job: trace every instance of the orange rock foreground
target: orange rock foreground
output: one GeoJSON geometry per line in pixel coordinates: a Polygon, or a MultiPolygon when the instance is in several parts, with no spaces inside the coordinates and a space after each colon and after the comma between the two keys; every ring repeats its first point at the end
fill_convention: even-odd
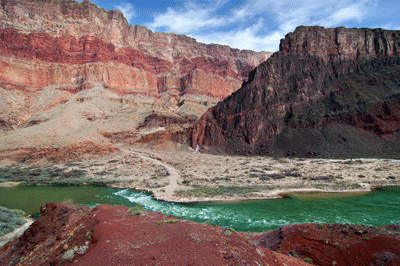
{"type": "Polygon", "coordinates": [[[310,265],[311,262],[317,265],[382,265],[399,265],[400,239],[398,238],[399,224],[378,228],[359,225],[322,224],[286,225],[277,230],[262,234],[258,234],[249,241],[243,236],[251,237],[252,233],[239,233],[234,230],[180,219],[158,213],[131,209],[121,206],[100,205],[94,208],[82,205],[70,204],[46,203],[41,206],[42,216],[33,223],[21,237],[6,244],[0,251],[0,265],[150,265],[310,265]]]}
{"type": "Polygon", "coordinates": [[[0,265],[131,265],[308,265],[298,259],[277,253],[265,248],[252,246],[246,239],[233,230],[225,229],[207,224],[201,224],[161,214],[142,211],[141,216],[131,212],[127,207],[102,205],[92,208],[86,206],[69,204],[46,203],[41,206],[42,216],[31,225],[20,238],[6,244],[0,251],[0,265]]]}

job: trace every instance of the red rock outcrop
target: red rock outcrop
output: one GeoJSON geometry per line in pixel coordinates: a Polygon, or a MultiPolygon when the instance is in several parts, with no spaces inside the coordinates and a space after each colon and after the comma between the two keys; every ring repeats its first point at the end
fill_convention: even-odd
{"type": "Polygon", "coordinates": [[[257,245],[269,248],[275,251],[279,249],[281,253],[304,258],[310,258],[315,265],[327,266],[336,265],[400,265],[400,245],[399,232],[384,230],[381,228],[370,227],[359,225],[323,224],[305,224],[303,225],[286,225],[281,227],[277,230],[262,235],[253,239],[257,245]]]}
{"type": "Polygon", "coordinates": [[[275,253],[265,248],[252,246],[247,240],[231,230],[205,224],[200,224],[157,213],[151,213],[143,211],[143,215],[135,215],[129,211],[127,207],[101,205],[92,209],[86,206],[67,204],[46,203],[41,206],[42,216],[31,225],[20,238],[6,244],[0,251],[0,265],[168,265],[303,265],[307,264],[295,258],[275,253]]]}
{"type": "MultiPolygon", "coordinates": [[[[205,114],[193,130],[192,145],[220,145],[229,140],[240,141],[255,153],[281,152],[285,154],[290,153],[287,147],[281,149],[277,147],[275,139],[289,130],[312,129],[314,134],[323,139],[324,146],[318,146],[312,153],[319,155],[329,146],[326,134],[321,131],[333,122],[352,126],[354,131],[360,130],[386,136],[379,145],[386,145],[386,139],[398,139],[396,134],[400,129],[399,91],[398,82],[400,75],[400,32],[377,29],[347,29],[343,28],[327,29],[320,27],[307,27],[301,26],[281,40],[280,50],[259,66],[250,75],[249,81],[243,84],[242,88],[227,98],[205,114]]],[[[297,155],[306,155],[304,151],[298,150],[297,155]]],[[[365,156],[361,151],[354,156],[365,156]]],[[[374,153],[381,153],[377,149],[374,153]]]]}

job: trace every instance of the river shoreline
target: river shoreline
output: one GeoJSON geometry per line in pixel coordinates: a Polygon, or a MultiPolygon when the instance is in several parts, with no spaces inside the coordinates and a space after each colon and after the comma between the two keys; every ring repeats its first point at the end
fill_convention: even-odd
{"type": "Polygon", "coordinates": [[[30,165],[23,164],[4,166],[0,168],[4,177],[0,183],[0,187],[28,185],[103,185],[119,188],[127,188],[151,193],[155,199],[169,202],[184,203],[227,202],[259,200],[281,199],[287,194],[300,192],[305,193],[315,192],[332,193],[355,193],[370,192],[374,187],[395,186],[400,186],[400,165],[396,160],[382,159],[323,159],[255,157],[214,155],[177,150],[172,152],[149,149],[140,149],[136,147],[121,147],[118,152],[104,156],[95,157],[80,161],[61,163],[56,164],[45,161],[40,161],[30,165]]]}
{"type": "Polygon", "coordinates": [[[98,205],[112,205],[125,206],[136,209],[140,206],[139,210],[156,212],[202,223],[209,223],[226,227],[231,227],[238,231],[259,232],[276,229],[281,225],[299,223],[341,223],[364,224],[370,226],[379,226],[398,222],[398,209],[399,203],[396,199],[400,191],[400,187],[377,189],[382,191],[359,193],[310,193],[290,194],[282,200],[241,200],[201,202],[195,202],[180,204],[156,200],[148,193],[142,193],[129,189],[122,189],[93,186],[47,187],[43,186],[0,188],[2,196],[0,205],[14,209],[22,209],[25,213],[33,215],[37,213],[41,205],[46,202],[76,203],[94,207],[98,205]]]}

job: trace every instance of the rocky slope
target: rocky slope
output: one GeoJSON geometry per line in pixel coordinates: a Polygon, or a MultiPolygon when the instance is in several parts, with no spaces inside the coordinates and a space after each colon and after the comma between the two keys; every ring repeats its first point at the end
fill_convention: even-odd
{"type": "Polygon", "coordinates": [[[258,246],[266,247],[272,250],[280,250],[281,253],[303,258],[310,258],[315,265],[400,265],[400,253],[399,224],[377,228],[360,225],[324,224],[305,224],[303,225],[286,225],[281,227],[277,230],[266,233],[253,239],[254,243],[258,246]]]}
{"type": "Polygon", "coordinates": [[[228,152],[308,156],[341,157],[398,157],[400,120],[400,32],[377,29],[348,29],[344,28],[326,29],[322,27],[307,27],[301,26],[281,40],[280,50],[259,66],[250,75],[249,81],[243,84],[242,88],[208,111],[194,128],[191,134],[193,147],[199,144],[209,146],[222,145],[228,152]]]}
{"type": "Polygon", "coordinates": [[[153,114],[153,119],[159,120],[158,126],[166,126],[163,122],[166,116],[175,125],[194,121],[210,107],[239,88],[251,69],[267,59],[270,53],[264,52],[259,53],[213,44],[208,45],[197,42],[188,36],[154,32],[142,26],[129,25],[121,12],[113,10],[107,11],[88,1],[79,2],[60,0],[0,0],[0,89],[0,126],[1,150],[10,154],[25,154],[33,149],[63,149],[81,143],[90,143],[95,148],[108,150],[112,145],[110,136],[125,134],[136,140],[144,129],[149,130],[155,125],[146,126],[146,117],[153,114]]]}
{"type": "Polygon", "coordinates": [[[206,224],[200,224],[157,213],[151,213],[143,211],[131,211],[124,207],[101,205],[92,209],[86,206],[67,204],[46,203],[41,206],[42,216],[32,224],[28,230],[19,238],[6,244],[0,251],[0,265],[169,265],[305,265],[309,265],[298,259],[273,252],[265,248],[252,246],[247,240],[232,230],[206,224]]]}
{"type": "Polygon", "coordinates": [[[399,265],[400,253],[399,224],[384,226],[377,228],[360,225],[322,224],[285,225],[277,230],[266,233],[242,233],[206,224],[201,224],[158,213],[152,213],[138,209],[119,206],[100,205],[94,208],[81,205],[54,203],[44,203],[40,209],[42,216],[27,229],[22,236],[8,243],[0,249],[0,265],[131,265],[243,265],[310,265],[311,260],[314,265],[399,265]]]}

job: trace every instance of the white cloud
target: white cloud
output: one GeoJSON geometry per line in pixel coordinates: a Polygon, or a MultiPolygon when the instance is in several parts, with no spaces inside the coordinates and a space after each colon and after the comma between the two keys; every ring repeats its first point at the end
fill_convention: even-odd
{"type": "Polygon", "coordinates": [[[391,22],[383,25],[375,26],[375,25],[370,28],[380,28],[390,30],[400,30],[400,25],[398,24],[394,24],[391,22]]]}
{"type": "Polygon", "coordinates": [[[284,32],[275,31],[268,35],[259,35],[258,33],[264,25],[264,21],[260,20],[255,24],[250,27],[240,30],[240,29],[227,32],[219,32],[206,35],[196,34],[193,36],[198,41],[206,43],[214,43],[225,44],[235,48],[237,48],[258,51],[274,51],[278,50],[279,43],[280,39],[284,37],[284,32]]]}
{"type": "Polygon", "coordinates": [[[149,24],[148,26],[153,29],[164,28],[169,31],[176,33],[187,33],[195,31],[200,29],[215,28],[223,25],[227,22],[222,19],[214,17],[213,14],[215,10],[214,8],[210,8],[202,9],[194,4],[189,2],[185,4],[184,9],[180,10],[176,10],[171,8],[168,8],[166,13],[156,16],[153,23],[149,24]]]}
{"type": "Polygon", "coordinates": [[[124,15],[128,22],[130,22],[133,17],[134,19],[135,15],[135,11],[133,5],[129,3],[124,3],[120,5],[115,5],[114,8],[121,11],[124,15]]]}
{"type": "Polygon", "coordinates": [[[373,12],[379,0],[279,0],[249,0],[239,8],[229,10],[229,3],[235,0],[221,0],[213,5],[211,0],[205,8],[187,1],[182,9],[168,8],[166,12],[155,16],[153,23],[146,25],[153,29],[189,35],[202,42],[226,44],[233,47],[243,49],[277,51],[279,44],[279,40],[300,25],[318,25],[326,27],[342,26],[343,23],[355,22],[360,23],[373,12]]]}
{"type": "Polygon", "coordinates": [[[361,22],[363,17],[365,14],[363,9],[359,7],[355,6],[351,6],[349,7],[343,8],[337,11],[331,15],[329,17],[327,20],[323,20],[319,23],[327,27],[333,27],[339,25],[344,22],[351,20],[355,20],[359,22],[361,22]]]}

